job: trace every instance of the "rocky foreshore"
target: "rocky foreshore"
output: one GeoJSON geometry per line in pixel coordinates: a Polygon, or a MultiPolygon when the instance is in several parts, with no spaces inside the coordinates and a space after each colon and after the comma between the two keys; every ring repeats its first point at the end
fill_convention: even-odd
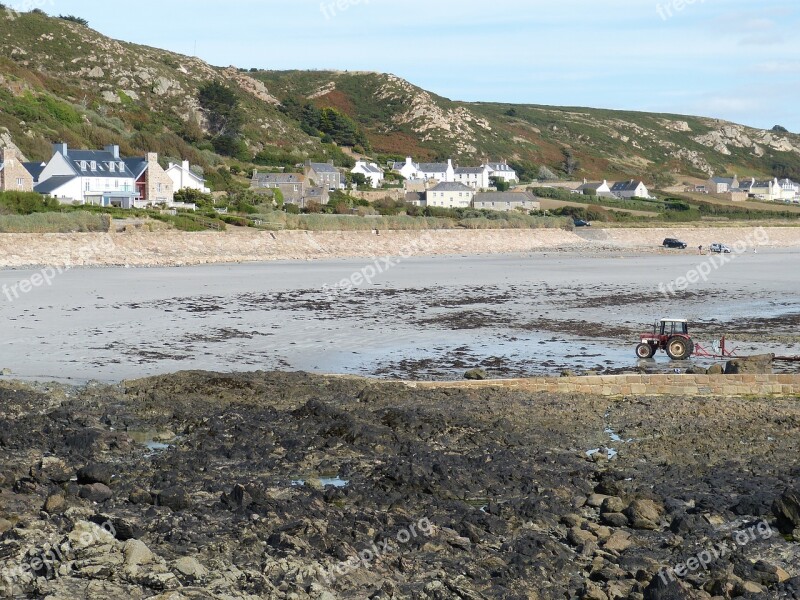
{"type": "Polygon", "coordinates": [[[108,386],[92,384],[79,388],[9,382],[0,383],[0,597],[63,600],[85,598],[178,600],[214,598],[337,599],[535,599],[800,598],[800,467],[797,460],[799,398],[609,398],[497,388],[423,389],[366,380],[283,373],[223,374],[188,372],[108,386]]]}

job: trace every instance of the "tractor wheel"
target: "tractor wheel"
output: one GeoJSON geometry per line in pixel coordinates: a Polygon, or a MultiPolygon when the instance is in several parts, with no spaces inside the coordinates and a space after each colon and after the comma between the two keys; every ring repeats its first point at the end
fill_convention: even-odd
{"type": "Polygon", "coordinates": [[[668,340],[666,350],[669,357],[674,360],[684,360],[690,357],[693,351],[693,344],[685,338],[676,336],[668,340]]]}
{"type": "Polygon", "coordinates": [[[647,343],[639,343],[636,348],[636,354],[640,359],[644,359],[651,358],[655,353],[655,347],[647,343]]]}

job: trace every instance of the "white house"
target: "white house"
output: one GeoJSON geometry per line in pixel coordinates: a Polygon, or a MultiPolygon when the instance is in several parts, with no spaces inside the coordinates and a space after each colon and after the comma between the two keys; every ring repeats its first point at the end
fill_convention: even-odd
{"type": "Polygon", "coordinates": [[[378,188],[382,185],[384,178],[383,170],[374,163],[368,163],[362,160],[356,162],[355,166],[351,171],[352,174],[362,174],[369,181],[372,188],[378,188]]]}
{"type": "Polygon", "coordinates": [[[797,183],[787,178],[778,181],[781,189],[781,199],[792,201],[797,200],[800,196],[800,184],[797,183]]]}
{"type": "Polygon", "coordinates": [[[427,180],[434,180],[438,182],[455,182],[455,171],[451,159],[448,159],[447,163],[421,163],[418,165],[417,176],[427,180]]]}
{"type": "Polygon", "coordinates": [[[763,200],[776,201],[783,199],[783,191],[782,186],[778,179],[766,180],[760,181],[753,178],[749,180],[741,180],[739,186],[739,190],[745,192],[750,196],[763,200]]]}
{"type": "Polygon", "coordinates": [[[475,194],[475,190],[461,183],[453,182],[441,182],[426,192],[426,206],[430,206],[448,208],[470,208],[475,194]]]}
{"type": "Polygon", "coordinates": [[[418,169],[418,165],[413,161],[412,157],[407,157],[405,162],[395,162],[391,164],[391,170],[403,176],[405,180],[416,179],[417,177],[418,169]]]}
{"type": "Polygon", "coordinates": [[[184,189],[193,189],[198,190],[203,193],[210,193],[210,189],[206,185],[205,180],[200,176],[193,172],[190,167],[189,161],[182,161],[181,165],[169,163],[166,173],[172,181],[174,190],[177,191],[184,189]]]}
{"type": "Polygon", "coordinates": [[[454,181],[468,186],[476,190],[487,189],[491,186],[490,178],[492,172],[488,165],[480,167],[458,167],[454,169],[454,181]]]}
{"type": "Polygon", "coordinates": [[[490,177],[496,177],[510,183],[518,181],[517,175],[514,169],[504,162],[496,163],[491,162],[486,165],[490,170],[490,177]]]}
{"type": "Polygon", "coordinates": [[[573,191],[577,193],[587,195],[608,196],[612,195],[610,186],[606,180],[599,182],[588,182],[585,178],[583,184],[573,191]]]}
{"type": "Polygon", "coordinates": [[[53,146],[54,154],[40,173],[35,191],[57,198],[63,203],[95,204],[101,206],[118,206],[124,208],[132,208],[140,195],[136,185],[136,177],[120,157],[118,146],[106,146],[103,151],[87,150],[70,150],[65,142],[53,146]],[[51,182],[51,178],[59,178],[51,182]]]}
{"type": "Polygon", "coordinates": [[[619,198],[649,198],[649,191],[642,181],[628,180],[630,181],[616,182],[611,188],[611,193],[619,198]]]}

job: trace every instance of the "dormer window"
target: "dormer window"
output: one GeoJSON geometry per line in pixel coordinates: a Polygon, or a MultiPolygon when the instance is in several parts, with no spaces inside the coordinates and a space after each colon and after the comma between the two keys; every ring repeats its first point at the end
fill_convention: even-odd
{"type": "Polygon", "coordinates": [[[96,161],[91,161],[90,166],[91,171],[96,171],[97,169],[97,165],[96,161]]]}
{"type": "Polygon", "coordinates": [[[111,173],[115,172],[115,164],[114,162],[110,162],[109,165],[109,170],[111,173]]]}
{"type": "Polygon", "coordinates": [[[81,171],[86,171],[87,169],[87,165],[86,161],[80,161],[80,167],[81,171]]]}
{"type": "Polygon", "coordinates": [[[120,172],[124,172],[125,170],[125,163],[122,161],[120,161],[116,164],[118,164],[118,169],[120,172]]]}

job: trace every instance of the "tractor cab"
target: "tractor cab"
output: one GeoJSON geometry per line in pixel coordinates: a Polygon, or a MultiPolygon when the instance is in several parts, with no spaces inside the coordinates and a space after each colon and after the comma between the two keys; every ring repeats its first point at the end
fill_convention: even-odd
{"type": "Polygon", "coordinates": [[[655,323],[654,328],[654,332],[661,336],[665,336],[670,337],[674,335],[684,335],[688,336],[688,322],[684,319],[663,319],[655,323]]]}
{"type": "Polygon", "coordinates": [[[640,335],[640,342],[636,349],[636,353],[639,358],[652,358],[659,349],[665,351],[672,360],[684,360],[690,357],[694,351],[694,344],[689,335],[687,319],[662,319],[654,324],[652,333],[644,333],[640,335]]]}

